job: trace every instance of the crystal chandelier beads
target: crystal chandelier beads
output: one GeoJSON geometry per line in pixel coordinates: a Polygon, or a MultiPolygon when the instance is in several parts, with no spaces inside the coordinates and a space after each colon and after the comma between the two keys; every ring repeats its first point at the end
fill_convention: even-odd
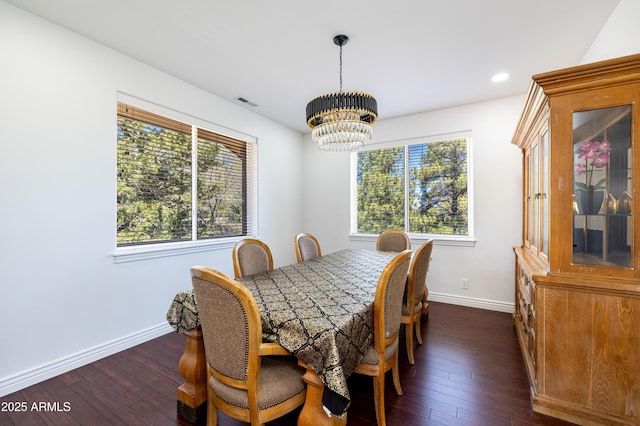
{"type": "Polygon", "coordinates": [[[312,133],[312,140],[317,143],[319,149],[329,151],[350,151],[364,146],[372,134],[372,127],[370,123],[361,120],[361,111],[335,111],[324,115],[322,123],[313,128],[312,133]]]}

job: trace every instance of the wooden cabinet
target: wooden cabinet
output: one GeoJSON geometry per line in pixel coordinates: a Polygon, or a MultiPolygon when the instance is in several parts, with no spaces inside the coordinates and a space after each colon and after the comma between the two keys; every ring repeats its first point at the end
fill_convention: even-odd
{"type": "Polygon", "coordinates": [[[515,248],[515,306],[514,321],[531,386],[532,405],[535,411],[585,425],[640,425],[640,207],[638,203],[640,174],[640,54],[534,75],[513,140],[523,150],[523,245],[515,248]]]}
{"type": "Polygon", "coordinates": [[[521,347],[523,352],[527,370],[533,386],[535,387],[535,374],[537,357],[536,350],[537,345],[535,321],[536,321],[536,311],[535,307],[536,303],[536,285],[533,279],[533,273],[529,262],[525,261],[526,254],[521,252],[517,255],[516,272],[516,303],[514,316],[521,347]]]}

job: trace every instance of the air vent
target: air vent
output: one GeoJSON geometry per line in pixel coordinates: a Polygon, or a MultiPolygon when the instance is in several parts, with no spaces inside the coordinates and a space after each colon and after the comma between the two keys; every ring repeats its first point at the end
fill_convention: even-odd
{"type": "Polygon", "coordinates": [[[237,100],[241,102],[249,105],[253,107],[257,107],[258,106],[257,104],[250,101],[245,98],[241,97],[236,97],[236,101],[237,100]]]}

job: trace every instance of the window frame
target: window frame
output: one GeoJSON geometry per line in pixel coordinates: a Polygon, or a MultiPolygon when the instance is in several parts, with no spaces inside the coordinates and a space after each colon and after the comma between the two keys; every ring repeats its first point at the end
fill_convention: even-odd
{"type": "MultiPolygon", "coordinates": [[[[202,129],[210,132],[242,141],[247,144],[247,154],[246,163],[247,167],[246,188],[247,215],[246,224],[246,235],[236,236],[197,239],[197,232],[192,233],[191,240],[181,241],[156,242],[121,246],[117,246],[117,231],[114,226],[114,235],[113,240],[116,247],[112,255],[114,263],[121,263],[216,250],[224,250],[232,248],[235,243],[243,238],[254,237],[258,236],[258,158],[257,138],[247,134],[221,126],[204,119],[151,102],[129,94],[117,92],[117,103],[123,103],[170,119],[187,123],[192,126],[193,132],[197,135],[196,129],[202,129]]],[[[197,175],[197,149],[192,149],[193,174],[197,175]]],[[[192,216],[197,214],[196,194],[192,194],[192,216]]],[[[192,193],[195,189],[196,180],[192,179],[192,193]]],[[[117,159],[112,176],[116,177],[117,159]]],[[[197,145],[197,137],[192,140],[192,145],[197,145]]],[[[114,207],[117,207],[115,192],[114,188],[114,207]]],[[[114,114],[114,121],[117,121],[117,114],[114,114]]],[[[114,208],[114,216],[116,215],[116,208],[114,208]]],[[[113,129],[117,128],[116,122],[113,129]]],[[[114,224],[118,221],[114,218],[114,224]]]]}
{"type": "Polygon", "coordinates": [[[377,239],[378,234],[357,233],[358,204],[357,195],[357,156],[359,152],[378,150],[399,147],[403,147],[407,151],[409,146],[414,145],[442,142],[458,139],[467,139],[467,161],[468,235],[425,234],[408,232],[409,224],[409,177],[408,159],[405,154],[405,178],[404,182],[405,200],[405,218],[403,231],[407,232],[412,242],[417,243],[422,243],[433,238],[435,244],[453,246],[475,246],[473,199],[473,140],[471,131],[463,131],[459,132],[418,137],[371,144],[350,154],[350,232],[349,237],[350,241],[372,242],[377,239]]]}

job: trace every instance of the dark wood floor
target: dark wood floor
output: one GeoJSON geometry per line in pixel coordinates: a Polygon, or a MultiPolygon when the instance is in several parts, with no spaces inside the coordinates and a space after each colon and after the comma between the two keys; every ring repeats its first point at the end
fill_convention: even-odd
{"type": "MultiPolygon", "coordinates": [[[[510,314],[431,302],[430,318],[422,324],[424,346],[416,345],[414,366],[408,364],[403,342],[400,356],[403,396],[397,396],[389,377],[386,390],[387,424],[392,425],[474,425],[481,426],[518,425],[569,425],[564,422],[534,413],[531,409],[527,381],[510,314]]],[[[176,369],[184,347],[184,336],[172,333],[1,398],[0,425],[190,425],[176,414],[176,389],[183,382],[176,369]],[[27,403],[26,412],[8,412],[11,402],[27,403]],[[32,405],[41,402],[50,403],[47,411],[36,411],[32,405]]],[[[354,375],[349,380],[353,402],[348,414],[348,425],[354,426],[375,424],[371,378],[354,375]]],[[[295,426],[297,411],[270,425],[295,426]]],[[[220,426],[234,426],[243,424],[221,415],[220,426]]]]}

